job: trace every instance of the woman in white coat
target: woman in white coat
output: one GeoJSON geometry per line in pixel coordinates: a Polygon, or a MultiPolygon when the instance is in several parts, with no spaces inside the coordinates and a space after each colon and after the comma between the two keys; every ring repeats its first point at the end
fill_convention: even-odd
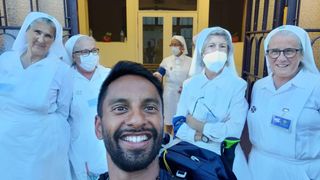
{"type": "Polygon", "coordinates": [[[167,133],[172,133],[172,119],[176,112],[177,106],[178,101],[180,96],[183,81],[187,79],[191,63],[191,57],[187,56],[188,52],[186,43],[184,37],[176,35],[172,37],[170,45],[171,49],[172,55],[163,59],[157,72],[153,73],[160,81],[164,79],[163,86],[164,84],[164,92],[163,96],[164,100],[164,115],[165,129],[167,133]]]}
{"type": "Polygon", "coordinates": [[[309,37],[306,31],[299,27],[289,25],[285,25],[275,29],[268,34],[264,42],[264,46],[268,71],[268,76],[257,81],[254,85],[253,89],[251,106],[248,112],[248,123],[250,140],[253,146],[249,156],[249,167],[252,173],[254,180],[268,180],[272,179],[293,180],[299,180],[320,179],[320,90],[320,79],[319,72],[315,64],[311,45],[309,37]]]}
{"type": "MultiPolygon", "coordinates": [[[[198,34],[196,42],[195,53],[190,70],[191,79],[186,80],[183,86],[182,93],[178,105],[177,112],[173,120],[176,136],[182,140],[193,144],[197,146],[214,152],[220,155],[220,146],[222,141],[227,137],[235,137],[240,138],[246,118],[248,105],[245,96],[245,92],[247,85],[245,81],[238,77],[235,67],[233,53],[233,48],[230,33],[225,29],[218,27],[214,27],[205,29],[198,34]]],[[[250,176],[245,157],[239,144],[236,149],[233,170],[238,179],[249,180],[250,176]]]]}
{"type": "Polygon", "coordinates": [[[71,143],[69,155],[72,168],[72,179],[79,180],[96,179],[101,174],[105,173],[107,170],[107,165],[106,152],[103,141],[98,140],[95,135],[94,126],[94,120],[97,113],[97,100],[100,87],[103,82],[109,73],[110,69],[104,67],[99,64],[99,50],[96,46],[95,40],[91,37],[79,34],[71,37],[66,43],[65,45],[72,64],[74,83],[73,95],[70,113],[68,120],[71,126],[71,143]]]}
{"type": "Polygon", "coordinates": [[[68,156],[70,129],[67,120],[72,93],[72,81],[70,69],[62,60],[68,56],[62,43],[62,27],[55,18],[44,13],[36,12],[31,12],[25,19],[11,50],[6,52],[0,56],[0,168],[0,179],[15,179],[54,180],[58,179],[65,180],[71,178],[68,156]]]}

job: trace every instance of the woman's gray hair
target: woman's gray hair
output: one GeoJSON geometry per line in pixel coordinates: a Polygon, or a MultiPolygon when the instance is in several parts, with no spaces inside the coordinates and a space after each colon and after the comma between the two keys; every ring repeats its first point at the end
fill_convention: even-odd
{"type": "Polygon", "coordinates": [[[83,35],[85,36],[82,36],[78,39],[77,40],[74,45],[73,50],[72,52],[77,51],[82,48],[80,46],[79,43],[80,41],[84,41],[83,40],[96,42],[96,40],[91,36],[83,35]]]}
{"type": "MultiPolygon", "coordinates": [[[[91,41],[95,43],[96,43],[96,40],[91,36],[84,35],[80,37],[76,40],[76,41],[73,48],[72,53],[81,49],[80,43],[78,42],[86,40],[87,41],[91,41]]],[[[75,62],[74,58],[72,58],[72,62],[71,66],[75,66],[76,62],[75,62]]]]}
{"type": "Polygon", "coordinates": [[[227,33],[227,32],[221,29],[222,30],[219,30],[212,32],[207,36],[206,40],[205,40],[201,50],[201,55],[203,55],[205,49],[207,44],[208,44],[209,41],[212,36],[220,36],[224,37],[227,43],[227,53],[230,54],[230,52],[232,49],[231,44],[232,46],[232,42],[227,33]]]}
{"type": "Polygon", "coordinates": [[[50,27],[54,29],[54,40],[56,36],[56,29],[55,25],[53,21],[47,18],[42,17],[40,18],[39,18],[35,20],[30,24],[26,30],[27,31],[36,24],[40,22],[45,23],[50,26],[50,27]]]}
{"type": "MultiPolygon", "coordinates": [[[[300,53],[303,55],[304,54],[304,50],[301,42],[298,36],[294,33],[290,31],[286,30],[281,30],[283,31],[280,31],[274,34],[270,39],[269,44],[271,40],[276,36],[280,36],[293,37],[296,41],[297,42],[299,47],[297,48],[301,49],[300,53]]],[[[269,45],[268,43],[268,47],[269,49],[269,45]]]]}

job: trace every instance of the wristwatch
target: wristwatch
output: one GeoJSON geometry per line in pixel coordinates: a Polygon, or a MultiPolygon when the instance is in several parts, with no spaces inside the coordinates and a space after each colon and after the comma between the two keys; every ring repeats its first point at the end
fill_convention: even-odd
{"type": "Polygon", "coordinates": [[[204,143],[208,143],[210,141],[208,137],[204,135],[203,136],[202,134],[201,139],[204,143]]]}

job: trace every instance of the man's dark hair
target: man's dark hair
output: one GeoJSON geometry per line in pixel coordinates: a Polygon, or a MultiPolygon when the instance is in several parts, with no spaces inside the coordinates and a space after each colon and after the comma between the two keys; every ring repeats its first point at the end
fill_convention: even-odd
{"type": "Polygon", "coordinates": [[[163,112],[163,89],[161,84],[159,80],[155,77],[154,77],[152,73],[144,67],[141,64],[129,61],[120,61],[116,64],[115,64],[110,73],[102,85],[100,91],[98,98],[97,112],[99,117],[103,117],[103,102],[107,94],[108,88],[111,83],[117,79],[123,76],[128,75],[134,75],[139,76],[144,78],[153,84],[156,88],[161,99],[162,107],[162,114],[163,112]]]}

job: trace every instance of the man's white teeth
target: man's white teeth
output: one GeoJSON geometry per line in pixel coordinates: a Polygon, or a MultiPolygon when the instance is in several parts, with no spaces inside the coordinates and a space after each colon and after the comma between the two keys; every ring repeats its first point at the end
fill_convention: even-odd
{"type": "Polygon", "coordinates": [[[146,135],[142,135],[140,136],[126,136],[124,139],[125,141],[137,143],[140,142],[147,140],[147,136],[146,135]]]}

